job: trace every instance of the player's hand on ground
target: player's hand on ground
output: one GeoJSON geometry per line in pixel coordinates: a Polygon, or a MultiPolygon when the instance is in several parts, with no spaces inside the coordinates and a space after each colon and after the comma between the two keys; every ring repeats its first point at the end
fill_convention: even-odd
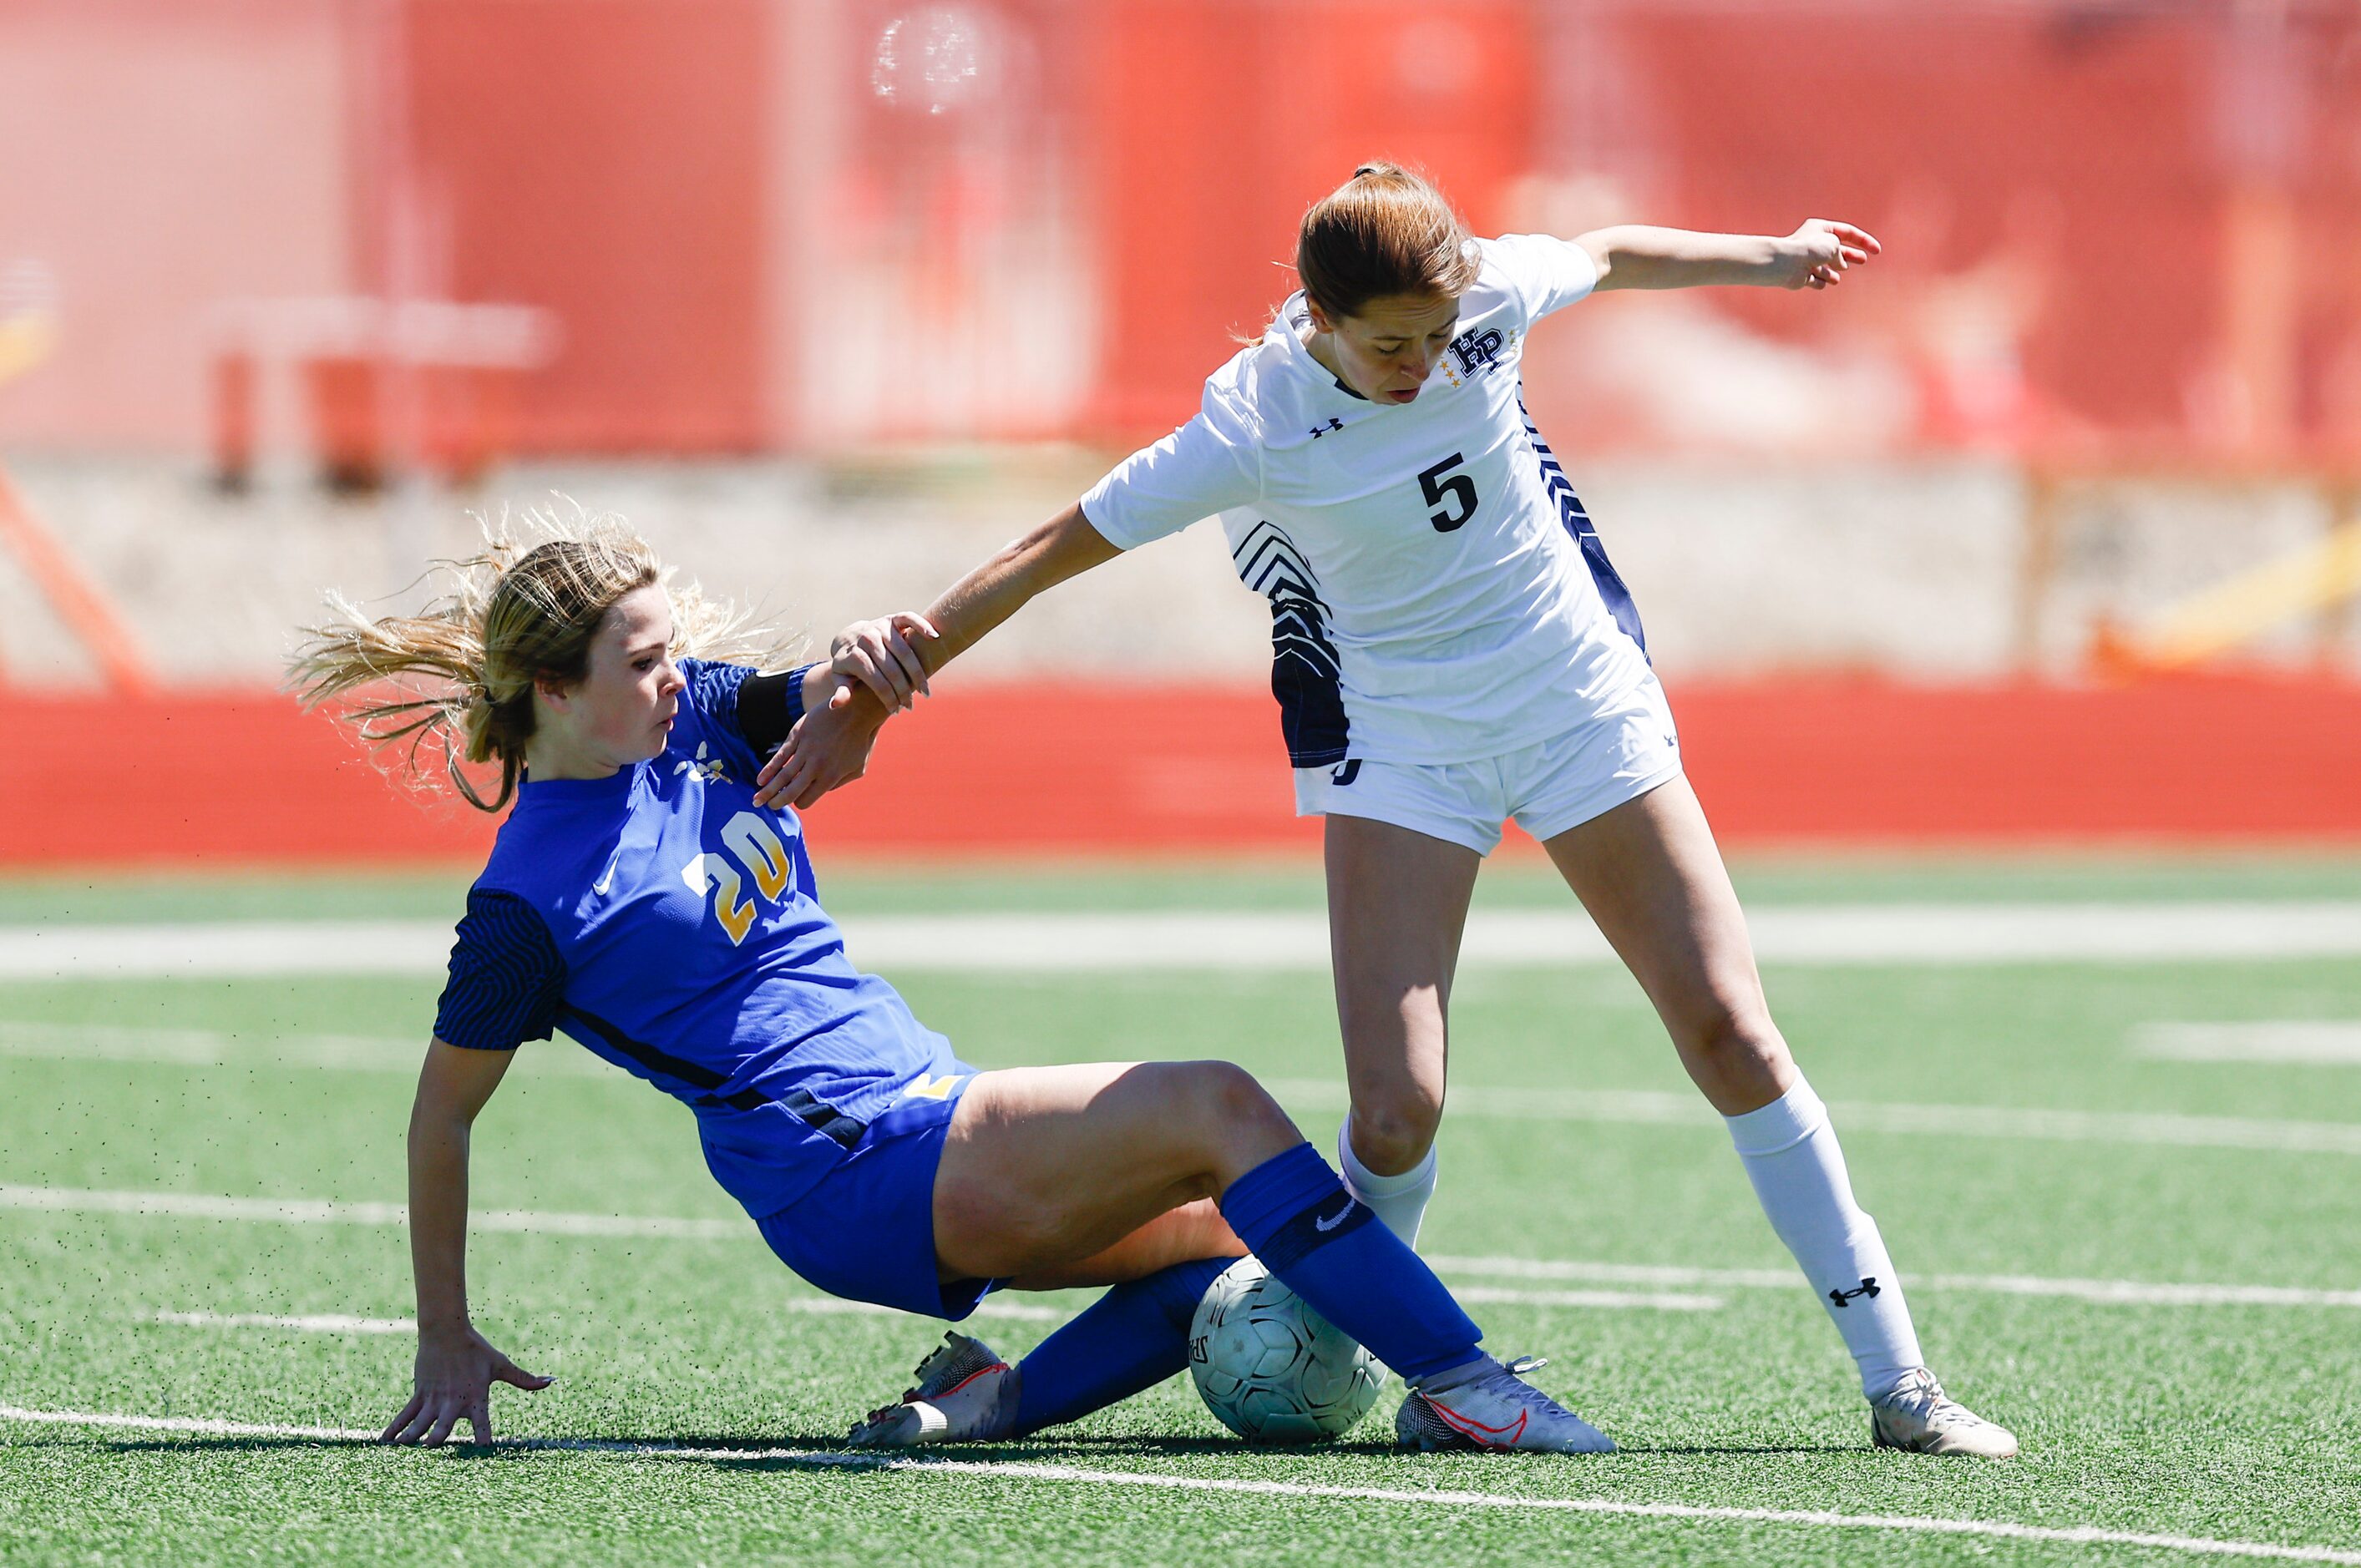
{"type": "Polygon", "coordinates": [[[862,776],[878,732],[893,709],[846,677],[837,674],[832,694],[826,701],[808,708],[756,777],[755,803],[764,808],[789,804],[798,808],[808,807],[831,790],[862,776]]]}
{"type": "Polygon", "coordinates": [[[830,641],[830,672],[861,682],[891,711],[911,707],[919,696],[929,695],[926,668],[914,639],[935,640],[939,634],[925,615],[905,610],[877,620],[855,622],[840,631],[830,641]]]}
{"type": "Polygon", "coordinates": [[[439,1446],[446,1442],[462,1418],[469,1421],[476,1443],[489,1442],[493,1435],[489,1412],[490,1384],[496,1380],[532,1391],[549,1386],[555,1379],[525,1373],[471,1327],[454,1332],[422,1334],[415,1364],[415,1393],[380,1436],[380,1442],[439,1446]]]}
{"type": "Polygon", "coordinates": [[[1790,289],[1823,289],[1837,285],[1848,269],[1862,265],[1883,250],[1878,241],[1866,231],[1848,223],[1817,218],[1807,221],[1781,243],[1779,285],[1790,289]]]}

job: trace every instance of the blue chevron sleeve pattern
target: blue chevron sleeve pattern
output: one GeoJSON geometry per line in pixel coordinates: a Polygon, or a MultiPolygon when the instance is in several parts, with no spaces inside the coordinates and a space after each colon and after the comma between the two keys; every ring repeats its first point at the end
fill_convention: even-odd
{"type": "Polygon", "coordinates": [[[740,753],[732,761],[750,776],[761,765],[746,738],[738,714],[739,694],[745,681],[756,673],[751,666],[684,658],[678,663],[686,686],[680,700],[705,718],[717,743],[740,753]]]}
{"type": "Polygon", "coordinates": [[[1282,710],[1282,728],[1292,767],[1302,768],[1328,766],[1345,761],[1349,750],[1349,723],[1343,701],[1337,652],[1327,632],[1328,608],[1320,596],[1317,581],[1290,538],[1271,522],[1262,520],[1247,530],[1232,553],[1241,582],[1268,601],[1273,618],[1273,690],[1282,710]]]}
{"type": "Polygon", "coordinates": [[[470,891],[466,914],[458,924],[446,984],[438,1003],[434,1032],[437,1037],[464,1049],[511,1050],[529,1038],[550,1038],[557,1020],[566,976],[566,966],[545,921],[527,902],[512,894],[478,889],[470,891]]]}

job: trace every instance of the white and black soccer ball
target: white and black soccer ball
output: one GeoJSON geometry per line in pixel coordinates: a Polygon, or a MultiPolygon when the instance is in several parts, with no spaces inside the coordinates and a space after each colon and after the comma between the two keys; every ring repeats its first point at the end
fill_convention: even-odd
{"type": "Polygon", "coordinates": [[[1233,1431],[1252,1442],[1305,1443],[1334,1439],[1347,1431],[1368,1411],[1378,1396],[1385,1374],[1370,1354],[1320,1316],[1250,1255],[1231,1266],[1208,1288],[1193,1314],[1189,1343],[1190,1367],[1199,1393],[1213,1414],[1233,1431]]]}

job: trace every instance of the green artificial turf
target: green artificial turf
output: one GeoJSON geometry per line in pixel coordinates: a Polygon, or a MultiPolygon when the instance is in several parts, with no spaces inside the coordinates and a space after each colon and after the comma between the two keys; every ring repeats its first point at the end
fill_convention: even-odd
{"type": "MultiPolygon", "coordinates": [[[[1781,903],[2361,898],[2361,852],[2227,851],[2209,855],[2139,856],[2106,851],[2001,850],[1935,857],[1885,853],[1737,858],[1731,872],[1743,899],[1781,903]]],[[[824,901],[840,913],[1103,910],[1317,910],[1325,895],[1316,858],[1199,859],[1168,864],[981,861],[943,865],[835,860],[821,823],[813,828],[824,901]]],[[[106,923],[275,917],[296,912],[346,919],[455,917],[471,872],[450,868],[362,874],[309,868],[214,874],[114,870],[0,880],[0,926],[54,921],[106,923]]],[[[1487,866],[1477,884],[1477,907],[1564,906],[1570,895],[1535,847],[1520,836],[1487,866]]]]}
{"type": "MultiPolygon", "coordinates": [[[[1385,1449],[1394,1393],[1340,1446],[1270,1453],[1230,1442],[1181,1378],[1062,1431],[950,1456],[1001,1468],[873,1471],[804,1460],[466,1447],[428,1453],[330,1441],[0,1421],[0,1562],[993,1563],[2190,1563],[2185,1550],[1810,1525],[1162,1487],[1045,1476],[1027,1464],[1180,1478],[2076,1527],[2361,1552],[2361,1306],[2111,1304],[1928,1283],[1911,1297],[1927,1352],[1956,1394],[2019,1431],[2025,1456],[2000,1465],[1876,1453],[1837,1337],[1806,1290],[1705,1282],[1665,1288],[1719,1300],[1709,1310],[1541,1304],[1533,1294],[1604,1286],[1453,1266],[1454,1284],[1528,1298],[1477,1304],[1493,1349],[1550,1355],[1539,1381],[1616,1436],[1625,1451],[1602,1460],[1405,1455],[1385,1449]]],[[[938,1330],[921,1320],[818,1312],[704,1173],[687,1112],[559,1041],[532,1045],[478,1125],[476,1208],[722,1221],[715,1237],[478,1234],[469,1261],[478,1324],[553,1389],[495,1395],[504,1435],[668,1442],[710,1450],[828,1450],[855,1415],[896,1391],[938,1330]]],[[[0,1187],[398,1203],[410,1071],[433,1011],[431,981],[318,978],[0,984],[0,1187]]],[[[407,1315],[406,1234],[390,1223],[269,1223],[0,1203],[0,1406],[283,1425],[374,1429],[406,1398],[411,1346],[404,1336],[171,1324],[159,1313],[407,1315]]],[[[2361,1067],[2153,1061],[2128,1049],[2144,1022],[2361,1018],[2361,960],[1769,970],[1773,1009],[1821,1094],[1839,1107],[1980,1106],[2361,1125],[2361,1067]]],[[[1633,1122],[1587,1114],[1588,1092],[1686,1093],[1662,1031],[1620,970],[1472,970],[1458,987],[1443,1182],[1422,1245],[1438,1257],[1752,1270],[1787,1267],[1713,1118],[1633,1122]]],[[[1865,1110],[1845,1134],[1853,1176],[1905,1274],[2275,1286],[2361,1294],[2361,1154],[1880,1130],[1865,1110]]],[[[1315,1141],[1335,1130],[1336,1031],[1325,980],[1314,974],[1007,976],[918,972],[895,978],[920,1016],[987,1067],[1110,1057],[1232,1056],[1279,1084],[1315,1141]]],[[[1741,881],[1757,900],[2339,898],[2361,895],[2351,861],[2020,861],[1756,865],[1741,881]]],[[[1316,908],[1316,868],[862,872],[829,878],[822,884],[846,909],[1316,908]]],[[[0,887],[0,923],[449,915],[465,878],[448,877],[50,881],[0,887]]],[[[1560,897],[1530,864],[1488,879],[1488,900],[1560,897]]],[[[975,1329],[1013,1355],[1055,1323],[988,1316],[975,1329]]],[[[1086,1294],[1026,1299],[1071,1311],[1086,1294]]]]}

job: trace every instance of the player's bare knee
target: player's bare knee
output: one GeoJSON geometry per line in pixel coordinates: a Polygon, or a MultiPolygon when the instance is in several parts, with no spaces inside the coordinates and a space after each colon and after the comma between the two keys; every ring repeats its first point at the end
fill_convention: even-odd
{"type": "Polygon", "coordinates": [[[1351,1136],[1355,1153],[1372,1173],[1387,1177],[1408,1170],[1423,1158],[1437,1134],[1443,1108],[1439,1098],[1411,1085],[1393,1091],[1356,1097],[1353,1107],[1351,1136]]]}
{"type": "Polygon", "coordinates": [[[1786,1045],[1764,1009],[1753,1005],[1708,1009],[1689,1023],[1682,1041],[1683,1058],[1701,1089],[1719,1106],[1726,1102],[1768,1103],[1794,1076],[1786,1045]]]}
{"type": "Polygon", "coordinates": [[[1286,1112],[1250,1072],[1232,1062],[1210,1060],[1180,1065],[1185,1078],[1185,1099],[1198,1130],[1212,1146],[1227,1148],[1243,1139],[1293,1142],[1301,1137],[1286,1112]]]}

